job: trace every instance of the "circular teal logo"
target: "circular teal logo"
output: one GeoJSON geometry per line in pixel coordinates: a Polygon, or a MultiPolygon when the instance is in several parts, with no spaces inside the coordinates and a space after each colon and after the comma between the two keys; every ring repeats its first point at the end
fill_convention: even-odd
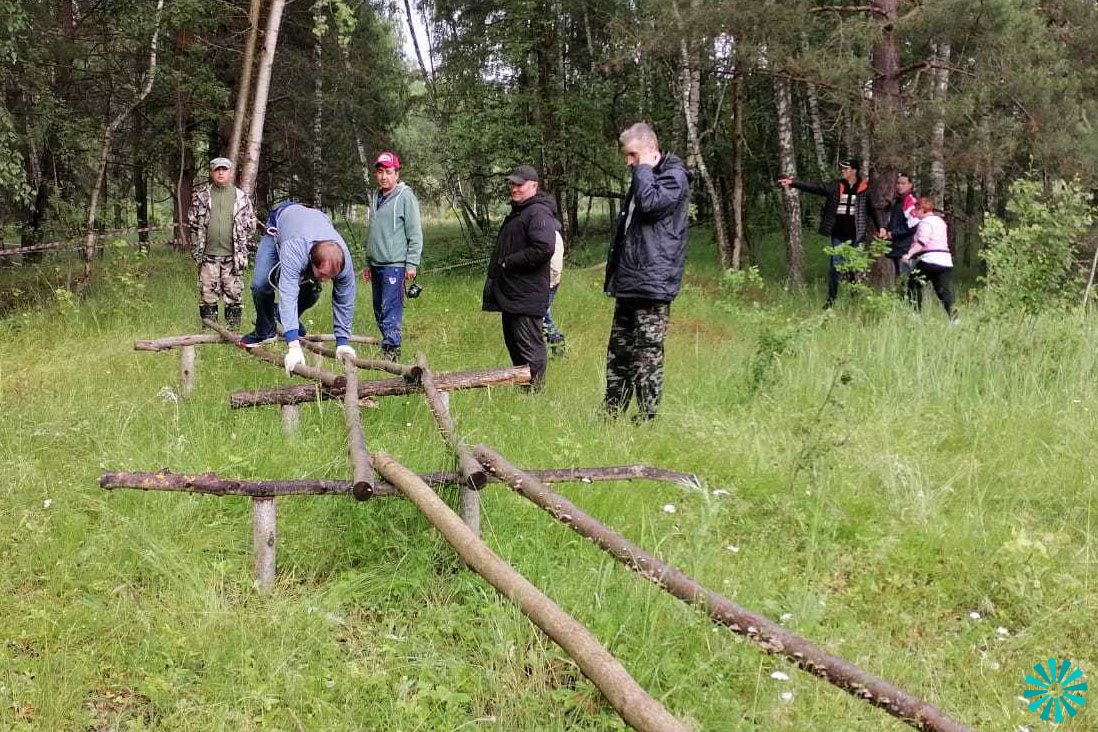
{"type": "Polygon", "coordinates": [[[1022,696],[1027,700],[1030,711],[1039,712],[1041,719],[1058,723],[1074,717],[1086,703],[1085,694],[1088,688],[1083,672],[1068,660],[1048,659],[1047,663],[1038,663],[1032,667],[1038,676],[1026,675],[1027,688],[1022,696]]]}

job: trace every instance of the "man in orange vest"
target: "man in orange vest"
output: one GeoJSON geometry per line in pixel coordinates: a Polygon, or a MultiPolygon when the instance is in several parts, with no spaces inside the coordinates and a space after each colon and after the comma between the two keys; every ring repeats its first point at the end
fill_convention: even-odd
{"type": "MultiPolygon", "coordinates": [[[[841,177],[827,182],[807,181],[786,177],[777,179],[782,187],[791,187],[825,197],[821,215],[819,233],[829,238],[832,246],[847,243],[860,248],[884,225],[877,220],[877,214],[870,204],[869,181],[861,176],[859,160],[848,158],[839,162],[841,177]]],[[[838,294],[840,275],[839,269],[844,263],[844,257],[834,254],[829,260],[828,293],[825,309],[833,306],[838,294]]]]}

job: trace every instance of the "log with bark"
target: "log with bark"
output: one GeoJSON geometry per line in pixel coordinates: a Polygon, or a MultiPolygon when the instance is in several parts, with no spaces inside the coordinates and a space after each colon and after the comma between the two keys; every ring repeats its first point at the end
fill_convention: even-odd
{"type": "MultiPolygon", "coordinates": [[[[294,368],[293,373],[299,376],[317,381],[329,388],[343,389],[346,382],[345,377],[320,369],[304,365],[299,365],[294,368]]],[[[281,368],[284,364],[284,358],[261,347],[245,348],[241,346],[242,350],[251,355],[281,368]]],[[[202,319],[203,324],[216,332],[226,341],[239,346],[241,342],[241,336],[231,331],[210,319],[202,319]]]]}
{"type": "MultiPolygon", "coordinates": [[[[316,496],[348,496],[352,494],[351,481],[313,479],[291,480],[254,480],[223,478],[214,473],[192,474],[178,474],[165,469],[155,472],[104,472],[100,478],[100,486],[106,490],[125,489],[172,492],[188,492],[217,496],[274,497],[307,495],[316,496]]],[[[605,467],[578,467],[524,471],[544,483],[577,482],[587,483],[617,481],[647,480],[685,485],[696,485],[695,476],[643,465],[605,467]]],[[[464,480],[461,474],[452,470],[420,474],[420,478],[433,487],[450,487],[458,485],[464,480]]],[[[399,495],[399,491],[382,481],[376,481],[373,497],[387,497],[399,495]]],[[[489,479],[499,480],[490,474],[489,479]]]]}
{"type": "Polygon", "coordinates": [[[637,730],[667,732],[686,732],[687,727],[644,691],[615,657],[604,648],[588,629],[565,612],[547,596],[493,552],[462,521],[423,481],[384,452],[377,452],[373,460],[378,472],[415,504],[470,568],[486,580],[502,595],[516,604],[523,613],[574,660],[582,672],[599,690],[627,724],[637,730]]]}
{"type": "MultiPolygon", "coordinates": [[[[410,380],[419,379],[420,370],[418,366],[397,363],[382,359],[367,359],[356,357],[352,362],[361,369],[380,371],[403,377],[410,380]]],[[[335,349],[315,342],[303,341],[302,345],[314,353],[330,358],[335,358],[335,349]]]]}
{"type": "Polygon", "coordinates": [[[971,732],[969,728],[954,720],[938,708],[838,657],[830,654],[805,639],[763,616],[736,604],[727,598],[700,585],[697,581],[651,555],[615,531],[588,515],[564,497],[556,494],[532,475],[518,469],[490,448],[481,445],[474,448],[474,454],[494,475],[563,524],[609,553],[618,561],[684,602],[705,611],[714,621],[745,637],[767,653],[781,655],[802,669],[885,711],[917,729],[933,732],[971,732]]]}
{"type": "MultiPolygon", "coordinates": [[[[235,392],[230,395],[230,405],[233,409],[286,404],[298,404],[320,400],[342,399],[344,387],[321,388],[314,384],[309,384],[252,391],[235,392]]],[[[436,387],[442,391],[452,391],[510,385],[528,384],[530,380],[529,366],[524,365],[516,367],[447,373],[436,375],[436,387]]],[[[420,391],[422,387],[417,383],[411,383],[402,378],[360,381],[358,392],[359,397],[401,396],[420,391]]]]}
{"type": "Polygon", "coordinates": [[[346,387],[344,401],[345,418],[348,432],[348,446],[353,475],[352,486],[352,494],[357,501],[365,501],[371,497],[376,482],[373,466],[366,446],[365,433],[361,419],[359,399],[357,395],[358,389],[357,367],[351,358],[346,358],[345,362],[346,376],[346,387]]]}
{"type": "Polygon", "coordinates": [[[420,382],[426,400],[440,432],[451,448],[456,458],[458,470],[462,474],[466,487],[479,491],[487,482],[488,478],[486,471],[475,458],[459,434],[447,401],[436,384],[435,376],[430,370],[425,356],[421,353],[416,355],[416,365],[420,370],[420,382]]]}
{"type": "MultiPolygon", "coordinates": [[[[177,336],[173,336],[156,339],[146,339],[134,341],[134,351],[153,351],[157,352],[194,345],[209,344],[234,344],[233,340],[227,340],[219,334],[203,333],[177,336]]],[[[302,336],[301,340],[305,342],[307,347],[311,344],[326,342],[334,342],[335,336],[331,334],[319,334],[302,336]]],[[[377,338],[362,336],[350,336],[350,343],[376,344],[377,338]]]]}

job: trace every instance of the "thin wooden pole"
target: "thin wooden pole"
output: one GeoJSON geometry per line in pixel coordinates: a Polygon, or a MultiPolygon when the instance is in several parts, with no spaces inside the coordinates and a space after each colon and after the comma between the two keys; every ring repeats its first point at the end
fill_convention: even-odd
{"type": "MultiPolygon", "coordinates": [[[[301,385],[230,393],[230,406],[234,409],[285,404],[300,404],[319,400],[342,399],[344,391],[342,386],[325,389],[313,384],[301,385]]],[[[437,388],[441,391],[451,391],[509,385],[519,385],[529,383],[530,379],[529,367],[524,365],[518,367],[438,374],[435,378],[437,388]]],[[[360,398],[371,397],[407,395],[421,390],[421,385],[400,378],[359,381],[358,394],[360,398]]]]}
{"type": "MultiPolygon", "coordinates": [[[[276,497],[300,495],[323,495],[344,496],[352,494],[350,481],[313,479],[297,480],[246,480],[221,477],[214,473],[192,474],[178,474],[163,470],[156,472],[103,472],[100,477],[100,486],[106,490],[123,489],[175,492],[189,492],[217,496],[276,497]]],[[[588,483],[597,482],[645,480],[673,483],[681,485],[697,485],[694,476],[643,465],[603,467],[578,467],[526,471],[543,483],[578,482],[588,483]]],[[[419,474],[419,478],[433,487],[459,486],[465,480],[461,474],[452,471],[419,474]]],[[[374,497],[401,496],[400,491],[379,480],[374,487],[374,497]]]]}
{"type": "MultiPolygon", "coordinates": [[[[345,378],[325,370],[304,365],[299,365],[294,367],[293,374],[317,381],[331,388],[343,388],[346,382],[345,378]]],[[[284,362],[283,358],[260,347],[242,348],[248,354],[281,368],[284,362]]],[[[241,345],[241,335],[232,332],[211,319],[202,319],[203,324],[215,331],[225,340],[236,345],[241,345]]]]}
{"type": "Polygon", "coordinates": [[[181,378],[181,395],[185,397],[190,395],[194,391],[196,384],[196,350],[194,345],[188,345],[181,348],[180,368],[181,378]]]}
{"type": "Polygon", "coordinates": [[[383,451],[374,455],[374,465],[381,475],[415,504],[455,550],[466,564],[512,602],[575,661],[584,675],[591,680],[627,724],[636,730],[660,732],[686,732],[688,728],[641,688],[616,658],[583,626],[498,556],[464,524],[462,520],[417,476],[383,451]]]}
{"type": "Polygon", "coordinates": [[[528,474],[518,469],[490,448],[480,444],[473,451],[482,464],[516,491],[562,523],[609,553],[618,561],[684,602],[705,611],[714,621],[745,637],[768,653],[781,655],[802,669],[885,711],[917,729],[929,732],[972,732],[969,728],[954,720],[933,705],[825,651],[767,618],[740,606],[701,585],[695,580],[651,555],[612,529],[602,524],[528,474]]]}
{"type": "MultiPolygon", "coordinates": [[[[411,379],[418,379],[421,369],[417,366],[396,363],[379,359],[365,359],[356,357],[352,362],[361,369],[380,371],[411,379]]],[[[330,358],[335,358],[335,349],[308,341],[302,341],[302,345],[309,350],[317,354],[330,358]]]]}
{"type": "Polygon", "coordinates": [[[258,497],[252,499],[252,529],[254,558],[253,559],[253,576],[256,587],[262,592],[267,593],[273,589],[275,581],[276,557],[276,512],[275,499],[270,497],[258,497]]]}
{"type": "Polygon", "coordinates": [[[365,501],[372,496],[376,480],[371,460],[366,445],[365,433],[361,420],[358,390],[357,366],[353,363],[354,359],[345,357],[344,362],[347,381],[347,386],[344,397],[344,410],[348,436],[348,449],[353,472],[352,493],[356,500],[365,501]]]}

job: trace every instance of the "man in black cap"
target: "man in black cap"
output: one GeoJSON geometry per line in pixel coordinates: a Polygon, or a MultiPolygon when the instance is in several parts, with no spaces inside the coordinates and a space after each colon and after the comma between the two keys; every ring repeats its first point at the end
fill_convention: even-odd
{"type": "MultiPolygon", "coordinates": [[[[832,246],[848,243],[855,247],[863,247],[884,224],[878,220],[878,213],[871,205],[868,179],[862,177],[858,159],[848,158],[839,162],[840,178],[825,182],[809,181],[785,177],[779,178],[778,183],[784,188],[792,187],[806,192],[825,197],[820,219],[819,234],[829,238],[832,246]]],[[[833,254],[829,259],[828,293],[824,308],[831,308],[837,298],[840,278],[839,268],[845,264],[844,257],[833,254]]]]}
{"type": "Polygon", "coordinates": [[[550,289],[550,261],[553,255],[559,225],[553,198],[539,190],[539,175],[532,166],[518,166],[505,178],[509,186],[512,210],[502,223],[490,262],[483,294],[482,309],[491,312],[501,312],[503,334],[513,365],[529,365],[534,389],[539,388],[543,383],[547,360],[546,346],[542,336],[542,321],[549,303],[550,289]]]}

